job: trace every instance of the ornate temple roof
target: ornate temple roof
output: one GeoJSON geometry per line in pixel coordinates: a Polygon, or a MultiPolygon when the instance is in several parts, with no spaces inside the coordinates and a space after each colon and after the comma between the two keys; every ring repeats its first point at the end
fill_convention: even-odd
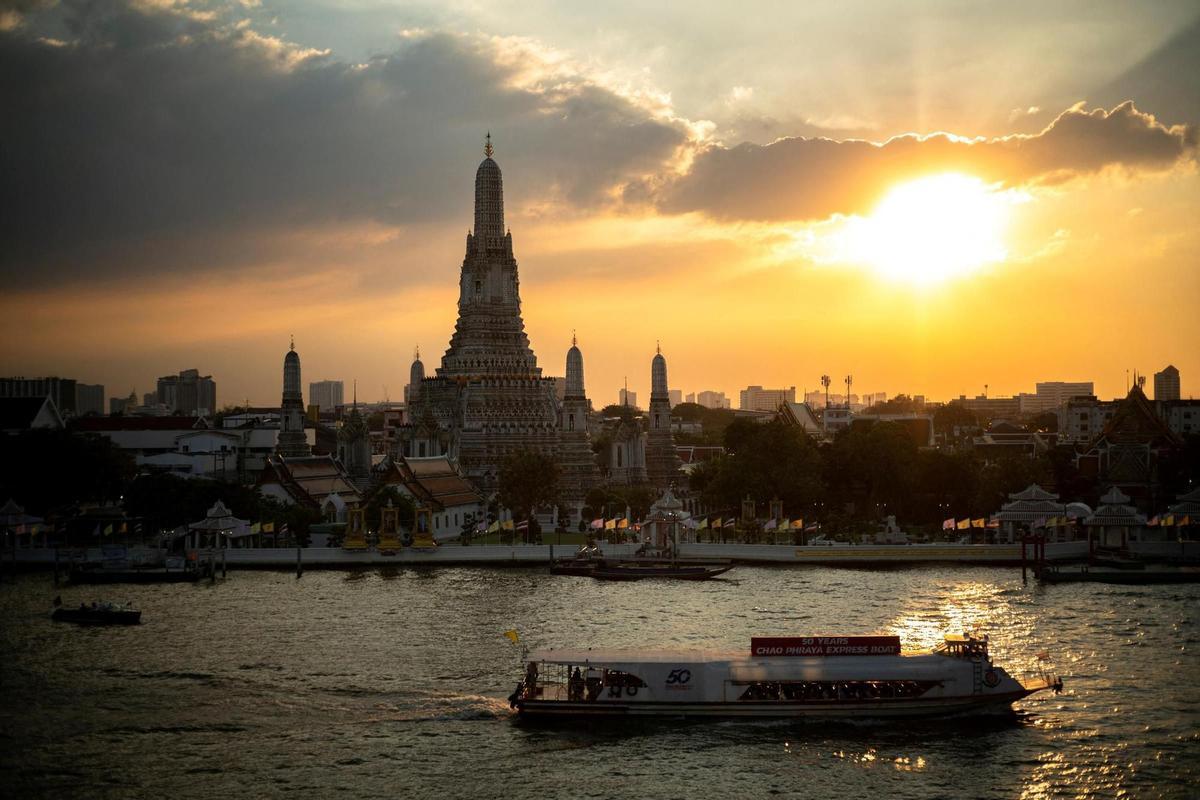
{"type": "Polygon", "coordinates": [[[1009,495],[1010,499],[1016,501],[1058,501],[1059,495],[1048,492],[1036,484],[1032,484],[1024,490],[1009,495]]]}
{"type": "Polygon", "coordinates": [[[566,386],[565,395],[571,397],[585,397],[583,362],[582,354],[577,345],[577,341],[573,335],[572,342],[572,347],[568,350],[566,358],[566,386]]]}
{"type": "Polygon", "coordinates": [[[1146,517],[1138,512],[1133,506],[1129,505],[1130,497],[1122,492],[1114,485],[1101,499],[1101,504],[1094,513],[1084,518],[1084,524],[1091,526],[1142,526],[1146,524],[1146,517]]]}
{"type": "Polygon", "coordinates": [[[283,370],[283,390],[285,394],[301,394],[301,368],[299,354],[294,350],[294,339],[284,359],[283,370]]]}
{"type": "Polygon", "coordinates": [[[503,186],[501,170],[492,157],[493,151],[489,131],[485,148],[485,158],[478,167],[475,182],[475,203],[474,234],[477,239],[481,238],[485,243],[494,237],[501,239],[504,235],[504,219],[503,186]]]}
{"type": "Polygon", "coordinates": [[[656,348],[656,354],[652,362],[652,388],[651,395],[652,399],[667,399],[669,395],[666,360],[662,354],[660,348],[656,348]]]}

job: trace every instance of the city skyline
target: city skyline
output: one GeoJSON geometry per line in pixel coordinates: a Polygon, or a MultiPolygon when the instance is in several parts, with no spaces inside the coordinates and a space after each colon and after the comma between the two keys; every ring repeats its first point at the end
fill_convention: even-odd
{"type": "MultiPolygon", "coordinates": [[[[646,33],[666,23],[652,12],[639,24],[623,9],[588,9],[602,35],[582,33],[560,14],[508,7],[367,4],[349,11],[308,3],[237,10],[209,4],[113,4],[85,19],[79,2],[3,15],[0,58],[38,76],[12,96],[64,98],[4,134],[5,152],[23,152],[23,163],[6,163],[28,194],[6,196],[3,314],[0,374],[69,375],[122,395],[183,364],[203,364],[221,384],[219,403],[276,403],[278,355],[293,332],[313,372],[358,382],[363,399],[401,399],[412,346],[424,344],[432,370],[446,346],[472,170],[483,134],[490,129],[509,178],[509,224],[519,241],[527,331],[546,375],[560,375],[573,330],[587,356],[593,386],[622,386],[647,397],[654,341],[661,340],[677,387],[736,393],[750,384],[816,389],[819,374],[851,372],[866,391],[921,392],[932,399],[1017,394],[1042,379],[1093,381],[1100,397],[1120,396],[1133,369],[1149,375],[1173,363],[1186,378],[1200,370],[1193,299],[1200,294],[1196,136],[1195,69],[1199,27],[1192,6],[1166,3],[1138,13],[1117,4],[1088,7],[1098,20],[1092,37],[1057,37],[1072,15],[1045,21],[1032,5],[1009,8],[992,34],[990,11],[872,6],[887,28],[912,32],[911,43],[875,50],[867,33],[850,54],[833,54],[821,40],[847,34],[845,18],[814,9],[791,12],[814,56],[799,72],[784,59],[727,42],[715,50],[717,67],[682,69],[700,35],[719,30],[720,16],[702,7],[688,19],[689,43],[651,45],[646,33]],[[994,95],[946,70],[967,52],[976,79],[1001,63],[1022,76],[994,95]],[[158,97],[167,146],[157,152],[137,96],[111,86],[136,86],[158,97]],[[139,53],[195,74],[191,88],[156,82],[139,53]],[[277,99],[275,118],[224,87],[232,81],[277,99]],[[86,144],[58,131],[69,114],[82,114],[91,135],[86,144]],[[1036,23],[1042,33],[1020,50],[1006,36],[1036,23]],[[911,225],[938,246],[914,251],[903,232],[911,225]],[[269,149],[245,141],[247,125],[260,126],[269,149]],[[341,84],[346,102],[322,94],[322,80],[341,84]],[[826,91],[846,80],[853,75],[855,93],[826,91]],[[291,96],[310,98],[305,111],[286,105],[291,96]],[[936,54],[915,44],[935,33],[936,54]]],[[[758,22],[743,21],[746,30],[771,40],[758,22]]]]}

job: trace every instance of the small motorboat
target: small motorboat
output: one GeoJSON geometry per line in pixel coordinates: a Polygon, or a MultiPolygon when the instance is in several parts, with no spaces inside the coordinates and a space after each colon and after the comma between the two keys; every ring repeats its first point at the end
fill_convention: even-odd
{"type": "Polygon", "coordinates": [[[62,606],[60,602],[56,602],[56,607],[52,615],[53,621],[90,625],[134,625],[140,623],[141,611],[133,608],[130,604],[120,605],[109,603],[94,603],[90,605],[80,604],[79,608],[70,608],[62,606]]]}

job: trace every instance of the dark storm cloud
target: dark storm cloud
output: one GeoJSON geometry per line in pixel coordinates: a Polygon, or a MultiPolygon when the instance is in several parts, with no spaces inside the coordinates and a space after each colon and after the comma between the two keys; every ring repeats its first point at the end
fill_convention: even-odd
{"type": "Polygon", "coordinates": [[[839,141],[822,138],[786,138],[764,146],[747,144],[731,148],[715,146],[701,152],[686,175],[657,187],[644,184],[632,186],[626,195],[632,200],[650,200],[669,213],[700,211],[724,219],[791,220],[824,219],[833,214],[865,213],[889,187],[900,181],[938,172],[959,171],[1005,185],[1051,183],[1113,167],[1151,171],[1166,170],[1184,158],[1195,157],[1197,129],[1184,126],[1167,127],[1126,101],[1109,111],[1084,109],[1082,105],[1066,110],[1040,134],[969,140],[944,134],[896,137],[881,144],[858,140],[839,141]]]}
{"type": "Polygon", "coordinates": [[[486,129],[494,133],[510,201],[548,199],[581,208],[603,201],[615,187],[664,163],[687,138],[680,125],[659,119],[637,102],[560,69],[540,80],[536,71],[545,67],[530,44],[442,34],[411,34],[400,39],[394,51],[358,66],[260,34],[251,25],[189,6],[75,2],[24,17],[20,26],[0,34],[0,199],[0,282],[170,267],[141,242],[181,242],[179,270],[195,269],[214,239],[251,235],[256,229],[370,221],[398,224],[456,219],[470,226],[471,183],[486,129]]]}

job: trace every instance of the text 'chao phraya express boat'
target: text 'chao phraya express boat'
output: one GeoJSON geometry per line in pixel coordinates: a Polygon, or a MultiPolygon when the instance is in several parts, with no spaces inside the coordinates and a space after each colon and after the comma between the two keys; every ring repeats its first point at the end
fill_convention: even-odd
{"type": "Polygon", "coordinates": [[[748,654],[708,651],[543,650],[531,652],[525,660],[525,675],[509,702],[526,719],[656,716],[687,717],[916,717],[961,714],[1002,707],[1043,689],[1061,690],[1061,678],[1045,673],[1019,681],[991,662],[986,637],[949,636],[933,651],[901,653],[899,636],[856,636],[848,637],[754,637],[748,654]]]}

